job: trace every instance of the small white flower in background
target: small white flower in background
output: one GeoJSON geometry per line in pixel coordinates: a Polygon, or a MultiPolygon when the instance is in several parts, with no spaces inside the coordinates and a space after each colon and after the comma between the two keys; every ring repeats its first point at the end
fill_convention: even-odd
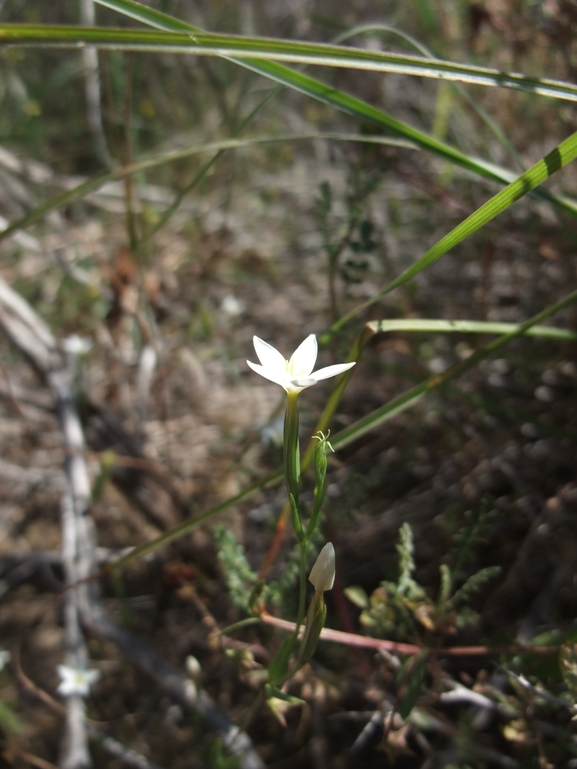
{"type": "Polygon", "coordinates": [[[1,672],[9,661],[10,663],[11,657],[11,653],[8,651],[4,650],[0,650],[0,670],[1,672]]]}
{"type": "Polygon", "coordinates": [[[201,677],[202,671],[201,665],[198,659],[194,655],[189,655],[186,659],[186,666],[187,672],[189,676],[195,683],[199,682],[201,677]]]}
{"type": "Polygon", "coordinates": [[[89,353],[93,346],[92,341],[76,334],[72,334],[63,340],[62,345],[64,351],[71,355],[81,356],[89,353]]]}
{"type": "Polygon", "coordinates": [[[57,665],[57,671],[61,681],[56,691],[63,696],[69,696],[76,695],[84,697],[89,695],[91,686],[100,679],[100,671],[94,669],[82,670],[69,667],[65,665],[57,665]]]}
{"type": "Polygon", "coordinates": [[[245,311],[246,307],[244,303],[236,298],[234,295],[228,295],[223,298],[221,305],[223,312],[231,317],[237,317],[245,311]]]}
{"type": "Polygon", "coordinates": [[[332,543],[328,542],[320,552],[318,557],[310,572],[309,580],[313,585],[317,594],[332,589],[335,577],[335,551],[332,543]]]}
{"type": "Polygon", "coordinates": [[[354,366],[354,362],[329,366],[313,372],[318,352],[318,347],[315,335],[311,333],[301,344],[293,354],[289,360],[284,359],[280,352],[257,336],[253,337],[254,346],[261,365],[246,361],[250,368],[265,378],[283,387],[287,393],[298,393],[324,379],[339,375],[354,366]]]}

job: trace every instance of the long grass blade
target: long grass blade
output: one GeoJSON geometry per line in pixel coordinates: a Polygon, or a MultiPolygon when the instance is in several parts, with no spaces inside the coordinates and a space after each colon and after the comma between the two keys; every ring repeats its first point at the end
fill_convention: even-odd
{"type": "MultiPolygon", "coordinates": [[[[392,132],[449,161],[481,176],[507,185],[516,178],[516,174],[481,159],[474,158],[396,119],[384,111],[342,91],[333,88],[301,72],[296,72],[281,64],[271,61],[246,59],[242,60],[230,59],[242,66],[346,113],[362,121],[366,121],[392,132]]],[[[202,30],[161,12],[152,10],[132,0],[96,0],[99,4],[108,7],[143,23],[168,31],[186,31],[196,34],[202,30]]],[[[573,215],[577,215],[577,203],[569,198],[555,195],[546,190],[536,191],[535,196],[548,201],[573,215]]]]}
{"type": "MultiPolygon", "coordinates": [[[[436,60],[436,55],[420,41],[406,32],[391,25],[380,23],[371,23],[356,26],[339,35],[331,42],[338,43],[357,35],[380,33],[391,34],[400,38],[416,49],[425,57],[436,60]]],[[[526,171],[526,166],[505,133],[480,104],[472,97],[467,89],[462,84],[456,84],[455,87],[460,95],[467,101],[511,156],[520,172],[526,171]]]]}
{"type": "Polygon", "coordinates": [[[310,65],[348,68],[408,75],[488,86],[512,88],[544,96],[577,102],[577,86],[564,82],[526,77],[522,74],[502,72],[498,70],[405,54],[380,52],[344,46],[268,38],[218,34],[196,31],[192,34],[178,31],[158,32],[143,30],[51,25],[34,25],[6,24],[0,26],[0,44],[39,45],[54,47],[75,47],[87,45],[118,50],[183,53],[231,58],[276,61],[310,65]]]}
{"type": "MultiPolygon", "coordinates": [[[[377,320],[368,322],[366,326],[374,333],[398,331],[415,332],[450,333],[501,334],[513,333],[517,330],[518,324],[488,321],[424,319],[412,319],[377,320]]],[[[562,328],[536,325],[529,327],[525,333],[529,336],[556,339],[562,341],[577,341],[577,332],[562,328]]]]}
{"type": "Polygon", "coordinates": [[[283,477],[283,471],[280,469],[275,472],[247,487],[237,494],[213,506],[194,516],[183,521],[157,537],[135,548],[125,555],[107,565],[107,570],[116,570],[125,566],[170,543],[191,531],[194,527],[198,526],[222,512],[251,497],[256,493],[280,482],[283,477]]]}
{"type": "Polygon", "coordinates": [[[343,430],[330,438],[334,448],[342,448],[383,424],[397,414],[414,405],[431,391],[440,387],[449,381],[461,375],[501,349],[515,339],[529,332],[529,330],[571,304],[577,301],[577,289],[532,317],[524,323],[517,326],[441,374],[434,375],[343,430]]]}
{"type": "Polygon", "coordinates": [[[423,270],[505,210],[515,202],[521,198],[577,157],[577,131],[504,189],[498,193],[458,225],[440,240],[410,267],[380,291],[333,324],[330,331],[335,332],[353,318],[392,291],[408,282],[423,270]]]}
{"type": "Polygon", "coordinates": [[[156,168],[166,164],[179,161],[199,154],[241,149],[271,143],[285,143],[293,141],[311,141],[319,139],[379,144],[414,150],[420,150],[418,146],[405,140],[388,137],[371,136],[333,132],[315,133],[254,137],[243,139],[230,139],[198,145],[149,157],[90,179],[44,202],[0,232],[0,241],[40,220],[52,211],[72,203],[100,189],[108,183],[119,180],[131,175],[156,168]]]}

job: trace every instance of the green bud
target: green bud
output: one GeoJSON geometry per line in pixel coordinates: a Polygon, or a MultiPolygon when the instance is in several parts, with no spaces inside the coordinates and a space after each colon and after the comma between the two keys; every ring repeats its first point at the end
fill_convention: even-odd
{"type": "Polygon", "coordinates": [[[311,657],[315,650],[320,635],[325,623],[327,611],[322,592],[315,592],[312,600],[309,606],[305,622],[305,628],[298,654],[298,663],[299,667],[305,664],[311,657]]]}
{"type": "Polygon", "coordinates": [[[333,451],[332,447],[328,439],[330,432],[328,432],[326,436],[321,432],[313,437],[319,441],[314,451],[313,458],[316,486],[320,491],[323,487],[326,475],[327,465],[327,450],[333,451]]]}

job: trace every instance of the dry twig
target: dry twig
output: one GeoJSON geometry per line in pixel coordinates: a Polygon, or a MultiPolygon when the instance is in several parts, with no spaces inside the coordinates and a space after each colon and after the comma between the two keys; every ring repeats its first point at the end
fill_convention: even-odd
{"type": "MultiPolygon", "coordinates": [[[[201,691],[137,638],[116,627],[103,613],[97,601],[95,582],[86,578],[94,573],[96,560],[96,541],[89,507],[90,483],[84,455],[84,438],[73,395],[74,360],[62,352],[47,326],[25,301],[0,278],[0,326],[11,341],[24,355],[52,392],[64,442],[67,488],[62,501],[62,554],[66,583],[73,586],[65,592],[65,631],[68,664],[76,668],[85,668],[87,657],[80,622],[97,636],[112,641],[144,672],[173,697],[189,709],[201,715],[220,737],[226,748],[238,755],[241,769],[262,769],[263,764],[247,735],[231,723],[206,693],[201,691]]],[[[87,745],[87,728],[82,697],[74,695],[67,698],[67,710],[65,744],[61,765],[62,769],[83,769],[91,765],[87,745]]]]}

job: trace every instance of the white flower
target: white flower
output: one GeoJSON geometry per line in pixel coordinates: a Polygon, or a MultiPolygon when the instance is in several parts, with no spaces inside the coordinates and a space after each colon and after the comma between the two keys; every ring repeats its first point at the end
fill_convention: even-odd
{"type": "Polygon", "coordinates": [[[11,653],[8,651],[4,650],[0,650],[0,670],[1,672],[9,661],[10,663],[11,657],[11,653]]]}
{"type": "Polygon", "coordinates": [[[72,668],[65,665],[58,665],[57,670],[60,677],[61,681],[57,689],[58,693],[64,696],[78,695],[83,697],[88,696],[91,687],[100,677],[100,671],[93,669],[86,670],[72,668]]]}
{"type": "Polygon", "coordinates": [[[221,305],[223,312],[233,318],[239,316],[245,311],[246,307],[244,303],[233,295],[228,295],[223,298],[221,305]]]}
{"type": "Polygon", "coordinates": [[[328,542],[320,552],[318,557],[310,572],[309,580],[313,585],[317,594],[332,589],[335,577],[335,551],[332,543],[328,542]]]}
{"type": "Polygon", "coordinates": [[[64,339],[62,343],[62,347],[68,354],[76,356],[83,356],[88,354],[94,345],[91,340],[76,334],[72,334],[64,339]]]}
{"type": "Polygon", "coordinates": [[[315,335],[311,334],[300,345],[288,361],[273,347],[256,336],[252,337],[256,353],[261,365],[247,361],[248,366],[262,376],[271,381],[282,386],[289,393],[298,393],[324,379],[339,375],[354,366],[354,362],[329,366],[313,373],[318,351],[318,347],[315,335]]]}

